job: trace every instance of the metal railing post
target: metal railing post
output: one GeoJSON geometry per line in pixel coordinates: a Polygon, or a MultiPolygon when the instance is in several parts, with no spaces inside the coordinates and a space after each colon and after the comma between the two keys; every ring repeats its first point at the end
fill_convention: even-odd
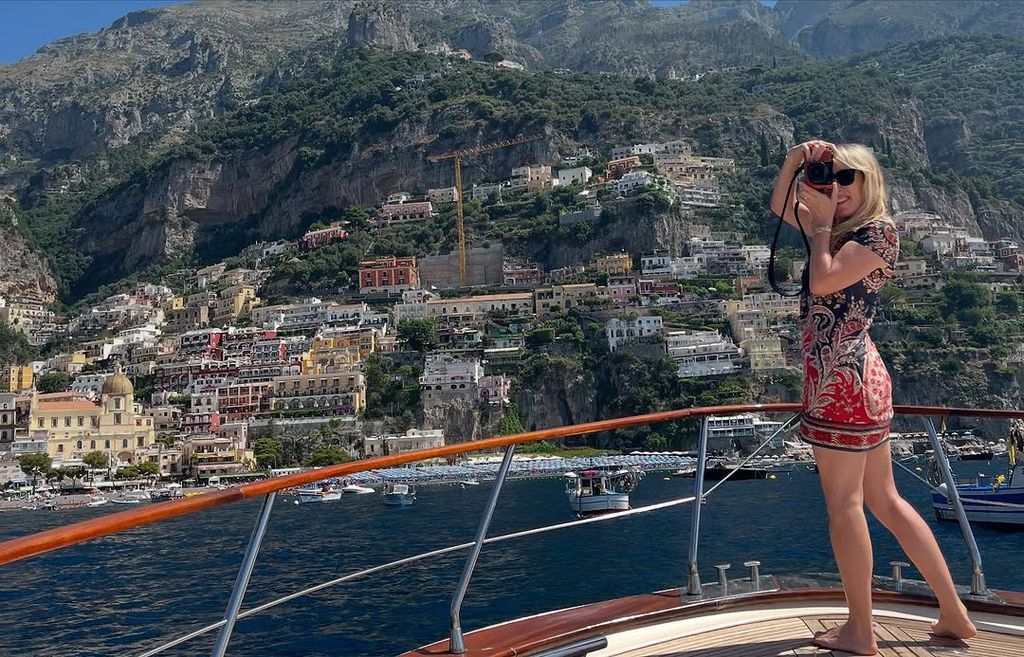
{"type": "Polygon", "coordinates": [[[704,473],[706,464],[708,417],[701,418],[697,461],[695,474],[694,495],[694,503],[692,511],[688,563],[688,582],[686,595],[698,595],[703,594],[697,564],[697,556],[700,527],[700,515],[703,498],[704,473]]]}
{"type": "Polygon", "coordinates": [[[972,560],[972,570],[971,595],[984,595],[988,592],[983,569],[981,555],[968,519],[959,496],[949,462],[931,418],[923,416],[922,420],[932,446],[946,489],[945,493],[957,518],[972,560]]]}
{"type": "Polygon", "coordinates": [[[243,560],[242,564],[235,581],[224,617],[224,623],[219,632],[212,653],[212,657],[224,657],[247,589],[269,520],[276,495],[273,491],[265,496],[257,521],[250,538],[243,560]]]}
{"type": "Polygon", "coordinates": [[[471,551],[466,561],[455,593],[451,602],[450,613],[451,619],[449,652],[455,654],[461,654],[466,652],[460,617],[462,605],[474,570],[483,546],[501,489],[509,471],[516,445],[509,445],[506,450],[476,533],[471,551]]]}

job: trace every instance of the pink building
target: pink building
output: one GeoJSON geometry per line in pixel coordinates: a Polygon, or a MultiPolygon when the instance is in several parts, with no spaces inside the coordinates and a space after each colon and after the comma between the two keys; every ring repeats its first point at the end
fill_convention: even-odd
{"type": "Polygon", "coordinates": [[[481,404],[496,405],[500,405],[506,403],[509,399],[511,387],[511,380],[503,375],[482,376],[478,381],[478,398],[481,404]]]}
{"type": "Polygon", "coordinates": [[[607,288],[607,293],[613,304],[618,307],[626,306],[630,304],[630,298],[638,294],[637,276],[611,276],[608,281],[607,288]]]}

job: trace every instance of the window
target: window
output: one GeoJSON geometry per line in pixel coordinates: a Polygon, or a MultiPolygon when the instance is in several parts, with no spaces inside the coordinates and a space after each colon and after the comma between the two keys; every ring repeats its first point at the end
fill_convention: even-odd
{"type": "Polygon", "coordinates": [[[38,418],[38,426],[39,428],[43,428],[44,426],[44,419],[42,418],[38,418]]]}
{"type": "Polygon", "coordinates": [[[90,443],[90,449],[96,450],[96,442],[95,440],[91,440],[90,443]]]}
{"type": "Polygon", "coordinates": [[[104,447],[107,449],[110,449],[111,445],[111,443],[109,439],[107,439],[106,441],[105,439],[105,443],[104,447]]]}
{"type": "Polygon", "coordinates": [[[56,417],[52,417],[54,418],[51,418],[51,428],[56,428],[58,425],[58,420],[56,417]]]}
{"type": "Polygon", "coordinates": [[[76,444],[76,448],[80,450],[83,446],[83,441],[79,440],[78,440],[76,444]]]}
{"type": "Polygon", "coordinates": [[[128,439],[122,439],[122,448],[128,448],[128,439]]]}
{"type": "Polygon", "coordinates": [[[68,416],[64,418],[64,426],[67,427],[71,427],[71,418],[72,417],[68,416]]]}
{"type": "Polygon", "coordinates": [[[5,424],[9,423],[8,422],[8,415],[7,413],[3,413],[0,417],[0,423],[5,424]]]}
{"type": "Polygon", "coordinates": [[[64,445],[62,443],[57,445],[57,452],[59,453],[63,453],[64,449],[64,445]]]}
{"type": "Polygon", "coordinates": [[[115,413],[114,416],[114,424],[118,425],[122,424],[122,414],[120,413],[115,413]]]}
{"type": "Polygon", "coordinates": [[[137,446],[140,447],[144,447],[144,438],[142,437],[138,437],[137,440],[137,446]]]}
{"type": "Polygon", "coordinates": [[[77,426],[81,427],[84,426],[84,417],[82,416],[78,416],[77,419],[77,426]]]}
{"type": "Polygon", "coordinates": [[[121,398],[115,398],[114,402],[115,406],[115,409],[120,410],[122,406],[122,402],[121,398]]]}

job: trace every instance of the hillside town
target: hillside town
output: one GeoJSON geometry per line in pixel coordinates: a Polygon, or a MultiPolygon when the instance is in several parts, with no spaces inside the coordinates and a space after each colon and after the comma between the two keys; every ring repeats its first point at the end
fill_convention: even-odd
{"type": "MultiPolygon", "coordinates": [[[[699,156],[687,140],[616,147],[599,172],[589,167],[599,156],[585,148],[554,166],[529,164],[512,169],[507,180],[473,183],[466,196],[490,205],[559,188],[571,190],[579,203],[558,217],[562,227],[599,222],[604,208],[653,193],[678,210],[693,235],[678,252],[599,252],[586,261],[546,271],[539,263],[510,255],[497,245],[472,245],[466,252],[467,281],[460,280],[459,254],[388,255],[363,258],[351,287],[330,298],[307,296],[268,301],[267,279],[273,267],[349,239],[352,228],[342,221],[314,225],[296,239],[254,243],[233,258],[138,284],[64,317],[36,298],[0,299],[0,321],[25,335],[31,345],[60,343],[67,346],[44,360],[5,365],[0,373],[0,481],[26,481],[15,460],[31,454],[47,454],[52,469],[88,467],[94,477],[110,480],[148,476],[197,481],[248,476],[288,464],[260,439],[348,432],[359,439],[322,446],[304,465],[401,452],[480,438],[479,433],[459,434],[446,420],[454,407],[499,418],[516,412],[510,403],[518,364],[527,354],[552,348],[551,321],[575,315],[600,328],[583,336],[595,351],[671,361],[680,379],[696,379],[739,373],[768,378],[799,369],[798,298],[768,291],[769,247],[734,232],[719,232],[700,222],[704,211],[729,206],[718,178],[736,167],[731,159],[699,156]],[[389,432],[366,414],[375,359],[385,353],[405,369],[382,374],[418,401],[399,431],[389,432]]],[[[994,291],[1012,287],[1024,265],[1024,252],[1014,240],[985,241],[929,213],[906,212],[895,218],[905,240],[919,248],[897,264],[896,283],[910,299],[941,287],[943,270],[981,271],[994,291]]],[[[417,196],[396,189],[372,211],[375,231],[438,221],[438,211],[457,202],[457,189],[448,186],[417,196]]],[[[784,274],[797,281],[804,262],[795,259],[784,274]]]]}

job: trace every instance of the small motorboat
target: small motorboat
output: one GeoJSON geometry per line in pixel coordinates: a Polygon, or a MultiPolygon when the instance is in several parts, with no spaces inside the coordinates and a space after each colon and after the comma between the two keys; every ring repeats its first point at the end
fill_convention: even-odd
{"type": "Polygon", "coordinates": [[[342,494],[340,490],[333,489],[329,486],[300,489],[298,492],[300,503],[315,503],[339,500],[342,494]]]}
{"type": "MultiPolygon", "coordinates": [[[[971,481],[956,481],[956,489],[968,520],[972,522],[1003,525],[1012,525],[1024,527],[1024,459],[1018,461],[1016,448],[1011,447],[1009,454],[1010,462],[1008,472],[994,477],[986,474],[980,474],[971,481]]],[[[938,485],[940,492],[932,492],[932,507],[938,520],[957,520],[956,515],[946,493],[947,487],[944,482],[938,485]]],[[[934,481],[938,480],[937,464],[932,460],[930,478],[934,481]]]]}
{"type": "Polygon", "coordinates": [[[629,510],[629,493],[634,490],[642,475],[639,470],[625,469],[604,470],[600,469],[590,469],[579,472],[569,472],[564,475],[569,480],[566,487],[571,509],[579,517],[629,510]]]}
{"type": "Polygon", "coordinates": [[[86,506],[91,507],[96,507],[101,506],[106,504],[111,501],[106,498],[101,497],[93,500],[87,503],[86,506]]]}
{"type": "Polygon", "coordinates": [[[382,498],[385,505],[390,506],[410,506],[416,501],[415,488],[405,483],[396,483],[386,482],[382,491],[382,498]]]}
{"type": "Polygon", "coordinates": [[[108,500],[112,503],[116,504],[131,505],[140,504],[141,500],[137,498],[111,498],[108,500]]]}
{"type": "Polygon", "coordinates": [[[341,492],[345,494],[369,494],[376,492],[373,488],[354,483],[350,483],[342,487],[341,492]]]}

